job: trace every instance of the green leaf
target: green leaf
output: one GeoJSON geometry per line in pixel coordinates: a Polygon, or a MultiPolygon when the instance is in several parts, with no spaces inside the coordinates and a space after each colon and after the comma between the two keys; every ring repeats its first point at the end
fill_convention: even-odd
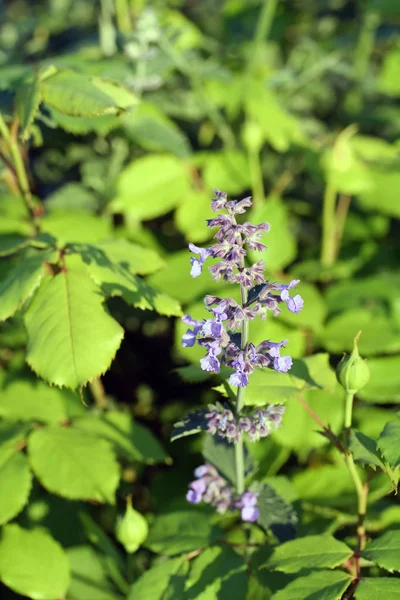
{"type": "Polygon", "coordinates": [[[25,83],[17,88],[15,100],[15,110],[21,126],[21,136],[23,140],[27,139],[30,133],[30,128],[34,120],[41,101],[41,94],[39,82],[39,77],[35,77],[30,81],[25,83]]]}
{"type": "Polygon", "coordinates": [[[170,460],[168,456],[157,439],[147,427],[133,421],[131,417],[126,413],[115,411],[108,411],[103,417],[87,416],[75,421],[74,426],[84,430],[92,432],[112,443],[115,451],[118,456],[122,456],[129,459],[151,464],[166,462],[170,460]]]}
{"type": "Polygon", "coordinates": [[[129,89],[121,84],[117,81],[97,76],[90,77],[90,82],[99,90],[113,99],[116,105],[120,108],[127,109],[139,103],[139,98],[129,89]]]}
{"type": "Polygon", "coordinates": [[[58,209],[47,214],[41,221],[42,231],[50,234],[56,238],[59,248],[68,243],[84,243],[89,244],[98,242],[110,236],[111,232],[111,225],[107,219],[97,216],[89,214],[83,215],[81,211],[74,211],[71,209],[58,209]]]}
{"type": "Polygon", "coordinates": [[[363,209],[370,210],[375,210],[396,218],[400,218],[400,208],[396,191],[400,184],[400,174],[397,169],[390,171],[382,167],[382,170],[375,169],[369,171],[372,178],[373,185],[372,189],[362,192],[357,198],[357,202],[363,209]]]}
{"type": "Polygon", "coordinates": [[[67,391],[63,391],[53,387],[50,387],[39,379],[21,378],[9,381],[1,386],[0,403],[0,416],[13,420],[30,421],[37,421],[47,423],[55,423],[65,421],[68,417],[66,407],[66,403],[73,394],[67,391]]]}
{"type": "Polygon", "coordinates": [[[382,403],[400,403],[400,380],[399,355],[391,357],[381,357],[373,358],[368,360],[368,366],[370,370],[370,379],[367,385],[358,392],[358,397],[369,402],[382,403]]]}
{"type": "MultiPolygon", "coordinates": [[[[266,484],[263,484],[259,493],[257,505],[261,514],[258,519],[258,523],[267,531],[271,526],[292,526],[297,523],[298,518],[291,505],[284,500],[272,487],[266,484]]],[[[279,538],[279,530],[276,528],[276,534],[279,538]]]]}
{"type": "Polygon", "coordinates": [[[391,572],[396,571],[400,571],[400,530],[395,530],[393,531],[387,531],[367,544],[363,552],[363,556],[377,564],[380,567],[391,572]]]}
{"type": "Polygon", "coordinates": [[[110,204],[110,211],[128,213],[130,217],[139,221],[151,219],[169,212],[183,199],[190,188],[189,170],[181,160],[174,156],[153,154],[135,160],[126,167],[120,175],[117,184],[116,196],[110,204]]]}
{"type": "Polygon", "coordinates": [[[88,117],[71,116],[58,111],[54,109],[50,109],[50,114],[54,123],[66,131],[76,135],[84,135],[93,131],[99,134],[105,135],[120,125],[120,118],[119,116],[107,114],[102,116],[86,116],[88,117]]]}
{"type": "Polygon", "coordinates": [[[287,573],[294,573],[312,567],[313,569],[334,568],[340,565],[354,553],[347,545],[331,536],[327,535],[314,535],[304,537],[289,541],[273,549],[273,553],[267,561],[262,567],[287,573]]]}
{"type": "Polygon", "coordinates": [[[25,323],[28,334],[27,362],[37,374],[55,385],[76,388],[99,376],[108,369],[123,338],[123,330],[117,322],[109,316],[102,304],[103,300],[98,288],[85,272],[70,259],[65,269],[55,276],[46,280],[41,287],[25,314],[25,323]]]}
{"type": "Polygon", "coordinates": [[[145,545],[154,552],[167,555],[174,555],[204,548],[215,542],[221,534],[220,530],[211,524],[210,516],[199,511],[192,510],[173,512],[158,516],[150,528],[150,532],[145,545]]]}
{"type": "Polygon", "coordinates": [[[165,151],[174,154],[180,158],[185,158],[189,155],[190,149],[190,145],[186,136],[177,126],[174,121],[168,118],[163,111],[153,104],[142,102],[135,110],[134,112],[123,117],[121,124],[128,140],[137,144],[143,148],[153,151],[165,151]]]}
{"type": "Polygon", "coordinates": [[[302,577],[297,578],[273,596],[271,600],[340,600],[343,594],[352,581],[352,577],[347,573],[336,571],[321,570],[302,577]]]}
{"type": "Polygon", "coordinates": [[[377,442],[371,438],[359,431],[351,430],[350,437],[349,449],[356,463],[363,465],[367,465],[371,467],[375,470],[378,467],[385,471],[384,465],[377,450],[377,442]]]}
{"type": "Polygon", "coordinates": [[[91,598],[98,600],[122,600],[123,597],[112,584],[106,573],[106,566],[104,558],[89,546],[76,546],[67,550],[68,557],[71,571],[71,584],[68,590],[68,600],[88,600],[91,598]]]}
{"type": "Polygon", "coordinates": [[[328,323],[325,329],[321,334],[321,342],[330,352],[337,353],[344,351],[351,351],[353,346],[353,340],[356,333],[361,329],[362,333],[359,343],[359,351],[361,355],[368,356],[384,353],[393,353],[400,350],[400,339],[398,327],[390,318],[382,314],[376,314],[372,311],[367,309],[356,309],[346,311],[331,319],[328,323]]]}
{"type": "Polygon", "coordinates": [[[213,190],[217,182],[220,189],[230,194],[240,193],[251,186],[250,173],[247,158],[245,153],[238,150],[224,150],[217,152],[206,152],[196,156],[196,160],[203,164],[203,181],[206,189],[213,190]]]}
{"type": "MultiPolygon", "coordinates": [[[[95,212],[99,207],[99,203],[96,195],[81,184],[76,182],[70,182],[58,188],[46,198],[46,207],[49,212],[58,211],[68,211],[76,212],[81,211],[87,213],[95,212]]],[[[88,235],[92,235],[92,231],[88,231],[84,241],[87,242],[88,235]]],[[[101,219],[97,218],[102,224],[101,219]]]]}
{"type": "Polygon", "coordinates": [[[177,227],[185,236],[185,238],[188,242],[197,243],[203,242],[210,239],[212,233],[206,224],[206,219],[211,218],[212,213],[210,206],[210,195],[204,191],[200,190],[192,190],[186,194],[183,200],[179,205],[175,214],[175,223],[177,227]]]}
{"type": "Polygon", "coordinates": [[[22,235],[15,233],[7,233],[0,236],[0,257],[7,256],[13,254],[26,246],[30,243],[30,239],[22,235]]]}
{"type": "Polygon", "coordinates": [[[114,279],[126,285],[129,282],[134,282],[137,280],[131,276],[137,274],[143,275],[155,272],[165,265],[164,261],[155,250],[143,247],[123,239],[115,239],[94,245],[84,244],[75,244],[71,250],[80,254],[83,260],[88,266],[89,271],[97,283],[111,282],[110,271],[114,273],[114,279]]]}
{"type": "MultiPolygon", "coordinates": [[[[260,241],[266,245],[267,249],[263,252],[253,251],[249,253],[253,261],[265,260],[268,272],[276,272],[283,268],[292,262],[296,256],[297,252],[297,244],[295,236],[290,226],[289,215],[287,208],[280,198],[276,197],[268,197],[260,207],[256,208],[251,211],[251,222],[258,223],[267,221],[270,225],[270,231],[265,233],[262,237],[260,241]],[[283,244],[281,240],[285,240],[283,244]]],[[[302,285],[299,289],[300,294],[302,294],[302,285]]]]}
{"type": "Polygon", "coordinates": [[[253,121],[258,124],[264,136],[265,140],[269,142],[273,148],[279,152],[286,152],[292,144],[304,144],[306,139],[301,127],[301,121],[297,119],[286,110],[274,92],[266,87],[263,81],[252,79],[251,86],[244,82],[246,93],[246,111],[253,121]]]}
{"type": "Polygon", "coordinates": [[[18,451],[16,444],[7,443],[0,446],[0,487],[2,491],[0,498],[0,524],[3,524],[12,519],[23,509],[28,500],[32,479],[31,474],[26,456],[20,451],[18,451]]]}
{"type": "MultiPolygon", "coordinates": [[[[286,447],[291,448],[304,460],[310,450],[315,448],[319,448],[328,443],[328,439],[317,432],[322,430],[296,397],[287,403],[283,422],[283,426],[273,433],[276,441],[286,447]]],[[[344,393],[338,384],[333,392],[318,389],[302,392],[301,396],[324,423],[329,423],[334,433],[338,434],[341,429],[343,418],[344,393]]]]}
{"type": "Polygon", "coordinates": [[[339,464],[337,465],[322,465],[304,470],[295,474],[292,479],[293,484],[296,491],[301,500],[315,505],[326,506],[332,506],[342,508],[347,508],[355,505],[356,497],[353,481],[345,464],[339,464]]]}
{"type": "Polygon", "coordinates": [[[198,556],[193,562],[187,579],[186,588],[186,596],[187,600],[222,600],[230,598],[245,598],[247,589],[247,579],[246,566],[240,556],[229,547],[222,547],[214,546],[207,549],[198,556]]]}
{"type": "MultiPolygon", "coordinates": [[[[221,284],[212,279],[207,271],[200,277],[193,279],[190,275],[190,258],[191,254],[188,250],[184,250],[173,254],[167,258],[166,268],[150,276],[148,280],[149,284],[157,288],[176,299],[185,304],[205,295],[205,294],[214,292],[220,294],[221,290],[221,284]]],[[[202,311],[204,318],[204,302],[199,305],[199,310],[202,311]]],[[[212,260],[208,263],[212,265],[212,260]]]]}
{"type": "Polygon", "coordinates": [[[128,600],[178,600],[184,597],[184,588],[186,576],[189,566],[189,562],[182,557],[167,560],[154,566],[144,573],[133,585],[128,596],[128,600]]]}
{"type": "Polygon", "coordinates": [[[119,467],[109,444],[89,433],[72,428],[54,425],[34,431],[29,438],[28,445],[29,458],[33,469],[39,480],[46,489],[67,498],[115,503],[115,492],[119,482],[119,467]]]}
{"type": "Polygon", "coordinates": [[[395,47],[384,54],[382,66],[379,77],[378,82],[379,87],[382,92],[392,96],[399,97],[400,95],[400,47],[395,47]]]}
{"type": "Polygon", "coordinates": [[[379,577],[377,578],[362,578],[360,582],[358,583],[355,594],[356,600],[400,600],[400,579],[379,577]]]}
{"type": "Polygon", "coordinates": [[[17,593],[35,600],[52,600],[65,596],[70,582],[69,566],[67,557],[60,545],[47,533],[39,529],[27,531],[15,524],[4,526],[0,546],[0,581],[17,593]]]}
{"type": "Polygon", "coordinates": [[[36,250],[31,250],[20,258],[18,263],[12,268],[0,284],[0,295],[1,299],[0,308],[0,321],[5,320],[12,316],[26,301],[35,291],[40,284],[46,273],[45,262],[50,262],[55,259],[56,253],[52,250],[46,250],[42,251],[36,250]]]}
{"type": "Polygon", "coordinates": [[[171,441],[174,441],[182,437],[195,434],[208,429],[208,421],[204,416],[209,412],[208,409],[200,409],[195,411],[188,413],[188,415],[181,420],[175,423],[173,431],[171,435],[171,441]]]}
{"type": "Polygon", "coordinates": [[[57,110],[64,115],[76,117],[86,117],[99,116],[109,114],[118,114],[122,108],[109,94],[101,90],[99,86],[92,81],[88,77],[69,70],[54,70],[54,73],[41,78],[40,87],[41,93],[43,100],[48,106],[57,110]]]}
{"type": "Polygon", "coordinates": [[[398,418],[397,420],[388,422],[385,426],[378,440],[377,445],[378,448],[381,452],[385,461],[387,461],[392,469],[396,469],[400,464],[400,421],[398,418]]]}

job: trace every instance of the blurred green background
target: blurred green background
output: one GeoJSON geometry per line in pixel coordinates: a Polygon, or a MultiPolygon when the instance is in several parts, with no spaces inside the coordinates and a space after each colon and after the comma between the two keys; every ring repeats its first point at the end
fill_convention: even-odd
{"type": "MultiPolygon", "coordinates": [[[[64,115],[50,98],[39,105],[24,147],[33,194],[44,201],[43,231],[70,243],[95,243],[114,236],[157,251],[161,267],[147,277],[148,283],[178,301],[185,312],[197,317],[204,313],[202,299],[207,292],[231,295],[233,290],[211,280],[207,273],[193,281],[190,276],[188,242],[207,245],[211,235],[205,224],[214,187],[227,192],[232,199],[253,195],[253,207],[247,220],[271,222],[265,258],[268,277],[275,279],[301,278],[298,290],[306,304],[300,316],[284,313],[279,320],[251,324],[252,341],[289,339],[288,352],[296,359],[305,359],[313,377],[324,387],[303,392],[310,405],[337,431],[341,426],[341,396],[332,371],[343,352],[351,350],[355,334],[361,329],[360,353],[369,359],[372,380],[357,398],[355,413],[358,428],[375,437],[394,414],[400,399],[400,40],[400,6],[398,0],[152,0],[58,0],[38,1],[13,0],[0,3],[0,107],[5,117],[12,114],[16,90],[31,73],[50,66],[113,80],[126,87],[126,112],[89,118],[64,115]]],[[[148,468],[139,461],[125,466],[123,483],[145,513],[185,507],[184,493],[194,466],[200,462],[200,440],[192,438],[169,444],[173,423],[190,409],[216,399],[219,380],[186,365],[199,363],[200,350],[182,348],[179,341],[186,327],[176,318],[126,305],[112,298],[107,307],[127,332],[109,372],[87,392],[87,402],[101,398],[109,408],[124,408],[166,446],[164,451],[155,439],[154,461],[162,464],[148,468]]],[[[332,510],[305,510],[300,532],[334,531],[348,507],[351,487],[309,417],[293,399],[293,390],[280,393],[272,376],[255,384],[250,397],[255,404],[286,399],[289,403],[281,431],[251,449],[260,464],[261,473],[291,500],[332,510]]],[[[46,526],[66,548],[83,542],[74,504],[46,495],[38,485],[19,521],[46,526]]],[[[32,232],[6,164],[0,160],[0,235],[32,232]]],[[[3,375],[27,376],[24,364],[26,334],[19,315],[0,326],[0,363],[3,375]]],[[[375,523],[400,523],[400,512],[391,500],[380,500],[388,488],[377,476],[372,506],[375,523]]],[[[107,531],[115,515],[114,508],[97,509],[96,518],[107,531]]],[[[96,600],[81,590],[68,595],[68,600],[96,600]]],[[[137,572],[146,568],[150,558],[137,554],[137,572]]],[[[9,264],[1,259],[0,277],[5,277],[9,264]]],[[[73,406],[79,416],[87,409],[77,401],[73,406]]]]}

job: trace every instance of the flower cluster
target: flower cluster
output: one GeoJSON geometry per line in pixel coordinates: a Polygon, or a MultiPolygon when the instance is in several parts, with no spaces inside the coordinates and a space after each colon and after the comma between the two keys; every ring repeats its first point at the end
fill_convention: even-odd
{"type": "Polygon", "coordinates": [[[289,311],[297,313],[303,308],[303,301],[300,295],[291,296],[290,292],[300,281],[295,279],[288,284],[280,284],[264,281],[264,262],[260,261],[249,267],[245,266],[246,247],[250,250],[262,250],[266,247],[260,241],[263,234],[269,230],[268,223],[253,225],[248,222],[239,225],[236,220],[236,215],[244,213],[251,204],[250,197],[240,201],[228,201],[225,193],[215,190],[216,197],[212,201],[211,207],[214,211],[225,210],[227,214],[220,214],[206,223],[210,227],[219,227],[215,237],[218,242],[205,249],[189,244],[190,250],[199,257],[191,257],[191,274],[194,278],[201,274],[203,265],[208,257],[221,259],[209,268],[213,278],[240,284],[242,296],[246,301],[239,304],[231,298],[222,299],[216,296],[205,296],[205,307],[211,314],[211,318],[200,320],[194,319],[188,314],[181,319],[190,327],[182,338],[182,344],[188,348],[197,343],[206,349],[206,356],[200,361],[202,370],[219,373],[222,363],[235,369],[228,382],[232,385],[242,387],[248,386],[248,375],[252,373],[256,367],[266,367],[282,373],[287,372],[292,366],[291,356],[281,356],[280,351],[288,341],[274,342],[267,340],[256,346],[250,343],[241,348],[233,342],[231,333],[240,329],[244,321],[252,320],[258,315],[263,319],[268,309],[276,317],[281,311],[279,305],[285,303],[289,311]],[[250,294],[247,300],[247,292],[251,287],[250,294]]]}
{"type": "Polygon", "coordinates": [[[189,502],[196,504],[204,502],[213,506],[219,514],[224,514],[228,509],[233,510],[237,509],[241,511],[241,517],[243,521],[253,522],[257,520],[259,516],[259,511],[257,507],[257,494],[248,490],[239,495],[235,494],[225,479],[220,475],[215,467],[209,463],[207,463],[195,469],[194,473],[196,478],[190,485],[186,497],[189,502]]]}
{"type": "Polygon", "coordinates": [[[251,442],[257,441],[263,437],[267,437],[271,432],[279,427],[286,407],[271,405],[266,408],[262,408],[255,410],[250,416],[245,416],[235,417],[232,411],[227,409],[220,405],[218,406],[210,405],[210,411],[205,416],[207,420],[207,430],[210,434],[225,438],[230,442],[238,442],[245,433],[251,442]]]}

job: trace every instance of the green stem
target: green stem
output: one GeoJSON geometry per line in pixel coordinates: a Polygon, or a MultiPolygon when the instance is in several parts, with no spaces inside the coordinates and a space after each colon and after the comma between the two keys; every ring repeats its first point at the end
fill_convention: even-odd
{"type": "Polygon", "coordinates": [[[263,176],[260,158],[260,152],[257,150],[249,151],[248,155],[252,187],[252,192],[253,204],[255,208],[261,205],[263,201],[265,196],[263,176]]]}
{"type": "Polygon", "coordinates": [[[258,61],[259,49],[261,42],[267,40],[269,36],[278,5],[279,0],[264,0],[257,23],[257,27],[253,39],[252,50],[249,57],[246,70],[247,74],[250,75],[253,71],[258,61]]]}
{"type": "Polygon", "coordinates": [[[232,149],[235,145],[235,136],[231,128],[218,109],[210,101],[203,87],[203,83],[193,67],[184,57],[182,54],[178,53],[172,45],[166,39],[161,38],[159,42],[160,46],[173,61],[177,67],[183,74],[187,76],[194,90],[202,100],[204,108],[207,113],[210,120],[214,125],[219,136],[227,147],[232,149]]]}
{"type": "Polygon", "coordinates": [[[337,192],[335,187],[328,181],[325,190],[323,201],[322,226],[321,262],[322,266],[329,267],[335,263],[336,238],[336,196],[337,192]]]}
{"type": "Polygon", "coordinates": [[[345,413],[344,426],[346,430],[350,430],[352,423],[352,413],[353,409],[354,393],[348,391],[346,392],[345,405],[345,413]]]}
{"type": "MultiPolygon", "coordinates": [[[[241,440],[235,444],[235,460],[236,484],[238,495],[244,492],[244,481],[245,475],[244,470],[244,450],[243,439],[239,439],[241,440]]],[[[245,391],[245,387],[238,387],[236,402],[236,417],[239,417],[244,405],[245,391]]],[[[242,323],[241,334],[241,349],[244,350],[247,344],[248,338],[248,322],[245,318],[242,323]]],[[[247,299],[247,291],[244,285],[240,285],[242,306],[246,305],[247,299]]]]}
{"type": "Polygon", "coordinates": [[[23,199],[27,208],[31,215],[33,224],[37,233],[39,231],[39,219],[36,213],[35,208],[30,189],[29,182],[23,159],[21,153],[18,143],[8,128],[1,113],[0,114],[0,134],[4,139],[8,147],[12,163],[18,183],[21,193],[23,199]]]}
{"type": "Polygon", "coordinates": [[[129,33],[132,29],[132,25],[129,5],[128,0],[115,0],[115,7],[116,19],[119,32],[124,33],[129,33]]]}

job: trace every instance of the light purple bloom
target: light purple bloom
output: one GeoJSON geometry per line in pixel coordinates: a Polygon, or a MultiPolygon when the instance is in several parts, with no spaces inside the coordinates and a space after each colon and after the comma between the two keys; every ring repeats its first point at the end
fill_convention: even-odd
{"type": "Polygon", "coordinates": [[[189,250],[195,254],[199,254],[199,258],[191,257],[190,260],[192,267],[190,274],[194,278],[198,277],[202,272],[202,267],[205,261],[208,257],[212,255],[212,248],[205,248],[207,249],[200,248],[191,243],[189,245],[189,250]]]}
{"type": "Polygon", "coordinates": [[[284,373],[290,370],[291,366],[292,366],[293,362],[290,356],[284,356],[282,357],[277,357],[275,358],[273,363],[274,367],[275,370],[281,373],[284,373]]]}
{"type": "Polygon", "coordinates": [[[243,521],[248,522],[255,522],[259,518],[260,512],[259,514],[259,509],[255,507],[246,507],[241,509],[241,517],[243,521]]]}
{"type": "Polygon", "coordinates": [[[189,489],[186,495],[186,499],[191,503],[196,504],[200,503],[202,499],[202,494],[192,489],[189,489]]]}

